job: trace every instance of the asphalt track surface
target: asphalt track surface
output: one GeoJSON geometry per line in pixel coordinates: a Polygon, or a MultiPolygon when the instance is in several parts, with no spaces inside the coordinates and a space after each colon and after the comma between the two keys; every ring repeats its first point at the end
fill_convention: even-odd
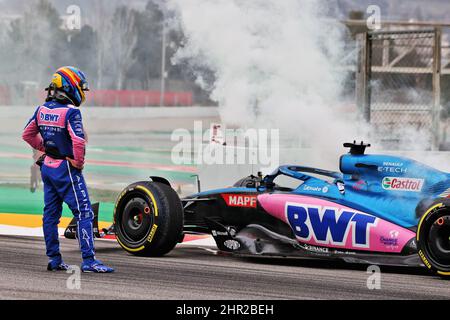
{"type": "MultiPolygon", "coordinates": [[[[450,299],[450,282],[429,275],[425,270],[413,268],[381,268],[381,290],[371,290],[367,289],[367,277],[366,266],[342,264],[333,262],[290,259],[253,259],[233,257],[215,254],[212,250],[192,246],[180,245],[164,258],[144,258],[131,256],[125,252],[113,241],[96,241],[98,258],[117,269],[114,274],[81,274],[80,289],[67,289],[67,280],[71,275],[64,272],[46,272],[46,260],[43,239],[34,237],[0,236],[0,299],[175,299],[179,300],[196,299],[381,299],[450,299]]],[[[62,239],[62,252],[67,264],[79,264],[80,258],[77,241],[62,239]]]]}

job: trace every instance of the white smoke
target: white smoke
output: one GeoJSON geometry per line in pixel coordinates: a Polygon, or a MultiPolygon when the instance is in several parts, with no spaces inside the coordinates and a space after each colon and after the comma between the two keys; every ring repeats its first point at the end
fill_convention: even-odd
{"type": "MultiPolygon", "coordinates": [[[[337,169],[338,155],[345,152],[341,143],[355,139],[371,140],[373,147],[369,152],[382,152],[385,135],[381,135],[368,124],[360,119],[356,111],[354,95],[343,97],[343,89],[348,75],[344,67],[349,65],[348,60],[344,62],[343,57],[356,58],[346,50],[345,45],[349,43],[345,27],[328,13],[334,9],[335,1],[314,0],[169,0],[169,8],[176,12],[174,21],[184,32],[186,40],[173,59],[173,63],[182,63],[189,66],[201,86],[211,91],[211,98],[218,102],[223,123],[242,127],[279,128],[283,142],[280,160],[337,169]],[[301,147],[312,147],[305,158],[301,147]],[[212,77],[203,70],[212,70],[212,77]]],[[[430,133],[405,125],[399,125],[393,128],[400,140],[399,149],[416,150],[428,150],[430,146],[430,133]]],[[[423,152],[415,152],[416,159],[442,168],[442,160],[434,154],[423,152]]]]}
{"type": "Polygon", "coordinates": [[[188,62],[194,71],[200,85],[211,90],[211,98],[219,103],[222,122],[243,127],[279,128],[282,136],[288,136],[290,141],[299,140],[302,144],[319,145],[314,149],[322,153],[329,149],[334,156],[342,142],[360,137],[354,115],[351,120],[342,118],[339,111],[343,103],[341,93],[346,74],[343,70],[341,60],[345,53],[344,46],[345,26],[326,17],[329,2],[306,0],[171,0],[170,5],[178,14],[178,19],[187,41],[174,58],[175,63],[188,62]],[[214,82],[207,81],[202,72],[205,68],[214,71],[214,82]]]}

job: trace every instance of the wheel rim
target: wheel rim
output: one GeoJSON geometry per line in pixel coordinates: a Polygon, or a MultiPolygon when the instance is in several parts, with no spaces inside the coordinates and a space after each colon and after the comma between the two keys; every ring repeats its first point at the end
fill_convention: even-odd
{"type": "Polygon", "coordinates": [[[430,228],[428,239],[428,245],[429,253],[431,257],[437,264],[442,266],[445,268],[450,268],[450,215],[445,215],[436,219],[432,224],[430,228]]]}
{"type": "Polygon", "coordinates": [[[139,245],[145,241],[150,231],[150,227],[153,223],[153,210],[147,200],[139,196],[131,198],[125,203],[121,219],[120,228],[121,233],[128,243],[132,245],[139,245]]]}
{"type": "Polygon", "coordinates": [[[143,214],[139,208],[133,208],[130,213],[130,217],[128,220],[128,228],[132,229],[133,230],[138,230],[142,224],[143,220],[143,214]]]}

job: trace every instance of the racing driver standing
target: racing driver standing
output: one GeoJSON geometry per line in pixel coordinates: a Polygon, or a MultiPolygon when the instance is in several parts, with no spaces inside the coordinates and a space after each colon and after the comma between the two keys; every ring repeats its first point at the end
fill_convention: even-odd
{"type": "Polygon", "coordinates": [[[64,201],[71,210],[77,221],[77,236],[81,251],[83,260],[81,267],[81,272],[109,273],[115,271],[95,258],[95,254],[93,230],[93,223],[94,215],[89,198],[87,187],[82,173],[85,159],[85,149],[86,139],[79,108],[85,100],[85,91],[89,90],[85,75],[78,68],[70,67],[60,67],[53,75],[47,94],[46,102],[38,107],[24,129],[22,137],[32,148],[45,153],[41,165],[41,173],[44,184],[44,201],[43,226],[46,248],[46,253],[49,259],[47,271],[68,270],[68,265],[64,263],[60,252],[58,226],[62,212],[62,206],[64,201]]]}

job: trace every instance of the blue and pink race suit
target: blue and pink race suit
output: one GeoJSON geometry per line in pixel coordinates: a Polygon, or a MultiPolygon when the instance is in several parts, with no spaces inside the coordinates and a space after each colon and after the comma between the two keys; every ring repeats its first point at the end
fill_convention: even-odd
{"type": "Polygon", "coordinates": [[[92,210],[85,181],[81,171],[70,164],[66,157],[73,159],[76,166],[82,167],[84,163],[86,138],[84,132],[80,110],[72,105],[62,104],[55,101],[50,101],[37,108],[34,114],[27,124],[23,132],[22,138],[33,148],[46,153],[45,159],[41,169],[42,179],[44,183],[44,203],[43,226],[47,255],[53,261],[61,259],[59,244],[58,226],[62,212],[62,203],[66,203],[77,220],[77,236],[84,261],[93,261],[95,254],[93,236],[93,224],[94,214],[92,210]]]}

